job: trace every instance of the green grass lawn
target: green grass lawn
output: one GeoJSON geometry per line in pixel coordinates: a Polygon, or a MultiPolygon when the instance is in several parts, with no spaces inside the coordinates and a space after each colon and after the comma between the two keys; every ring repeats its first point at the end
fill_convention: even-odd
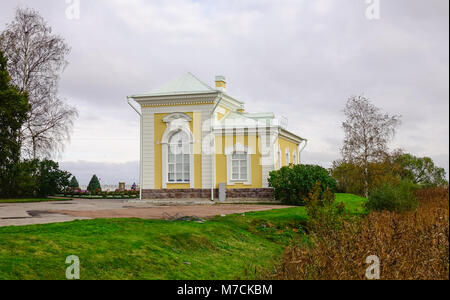
{"type": "MultiPolygon", "coordinates": [[[[70,255],[77,255],[81,262],[81,279],[251,279],[256,278],[255,272],[270,270],[280,257],[285,247],[289,244],[303,239],[302,229],[307,217],[304,207],[291,208],[218,217],[204,223],[130,219],[105,219],[77,221],[66,223],[0,228],[0,279],[65,279],[66,257],[70,255]]],[[[346,202],[350,210],[359,214],[364,198],[339,193],[337,200],[346,202]]]]}
{"type": "Polygon", "coordinates": [[[66,198],[22,198],[19,198],[15,199],[0,199],[0,203],[25,203],[42,202],[61,201],[69,201],[72,199],[66,198]]]}

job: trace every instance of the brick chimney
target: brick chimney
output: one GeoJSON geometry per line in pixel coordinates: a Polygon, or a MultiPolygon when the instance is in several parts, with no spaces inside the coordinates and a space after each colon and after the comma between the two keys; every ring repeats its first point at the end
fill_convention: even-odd
{"type": "Polygon", "coordinates": [[[226,78],[223,76],[216,76],[215,81],[217,91],[218,90],[224,92],[226,92],[226,78]]]}

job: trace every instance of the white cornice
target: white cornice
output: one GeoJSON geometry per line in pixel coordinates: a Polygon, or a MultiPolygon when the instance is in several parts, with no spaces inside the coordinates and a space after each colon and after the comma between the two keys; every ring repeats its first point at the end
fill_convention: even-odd
{"type": "MultiPolygon", "coordinates": [[[[128,97],[133,99],[142,106],[147,106],[151,105],[158,106],[164,106],[186,104],[184,105],[195,104],[204,104],[217,101],[217,96],[222,92],[218,91],[209,91],[207,92],[184,93],[182,94],[166,94],[144,95],[135,95],[128,97]]],[[[232,110],[243,109],[243,103],[226,94],[222,94],[223,96],[220,104],[225,107],[232,110]]]]}
{"type": "Polygon", "coordinates": [[[286,130],[281,128],[280,131],[280,137],[291,141],[299,144],[303,141],[305,141],[305,139],[298,136],[286,130]]]}

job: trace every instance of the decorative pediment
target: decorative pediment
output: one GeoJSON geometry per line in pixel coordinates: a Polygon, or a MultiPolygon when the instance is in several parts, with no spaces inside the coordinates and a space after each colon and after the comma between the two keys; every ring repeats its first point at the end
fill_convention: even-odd
{"type": "Polygon", "coordinates": [[[167,123],[171,123],[176,120],[180,120],[188,122],[191,122],[192,120],[192,118],[188,115],[184,113],[178,112],[176,113],[172,113],[167,116],[163,118],[163,122],[167,123]]]}

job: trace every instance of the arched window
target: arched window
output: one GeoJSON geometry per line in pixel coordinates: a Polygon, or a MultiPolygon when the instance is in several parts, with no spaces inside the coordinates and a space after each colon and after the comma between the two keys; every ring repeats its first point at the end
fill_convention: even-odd
{"type": "Polygon", "coordinates": [[[168,182],[179,183],[190,183],[190,147],[189,136],[184,132],[180,130],[172,135],[169,140],[168,149],[168,182]]]}

